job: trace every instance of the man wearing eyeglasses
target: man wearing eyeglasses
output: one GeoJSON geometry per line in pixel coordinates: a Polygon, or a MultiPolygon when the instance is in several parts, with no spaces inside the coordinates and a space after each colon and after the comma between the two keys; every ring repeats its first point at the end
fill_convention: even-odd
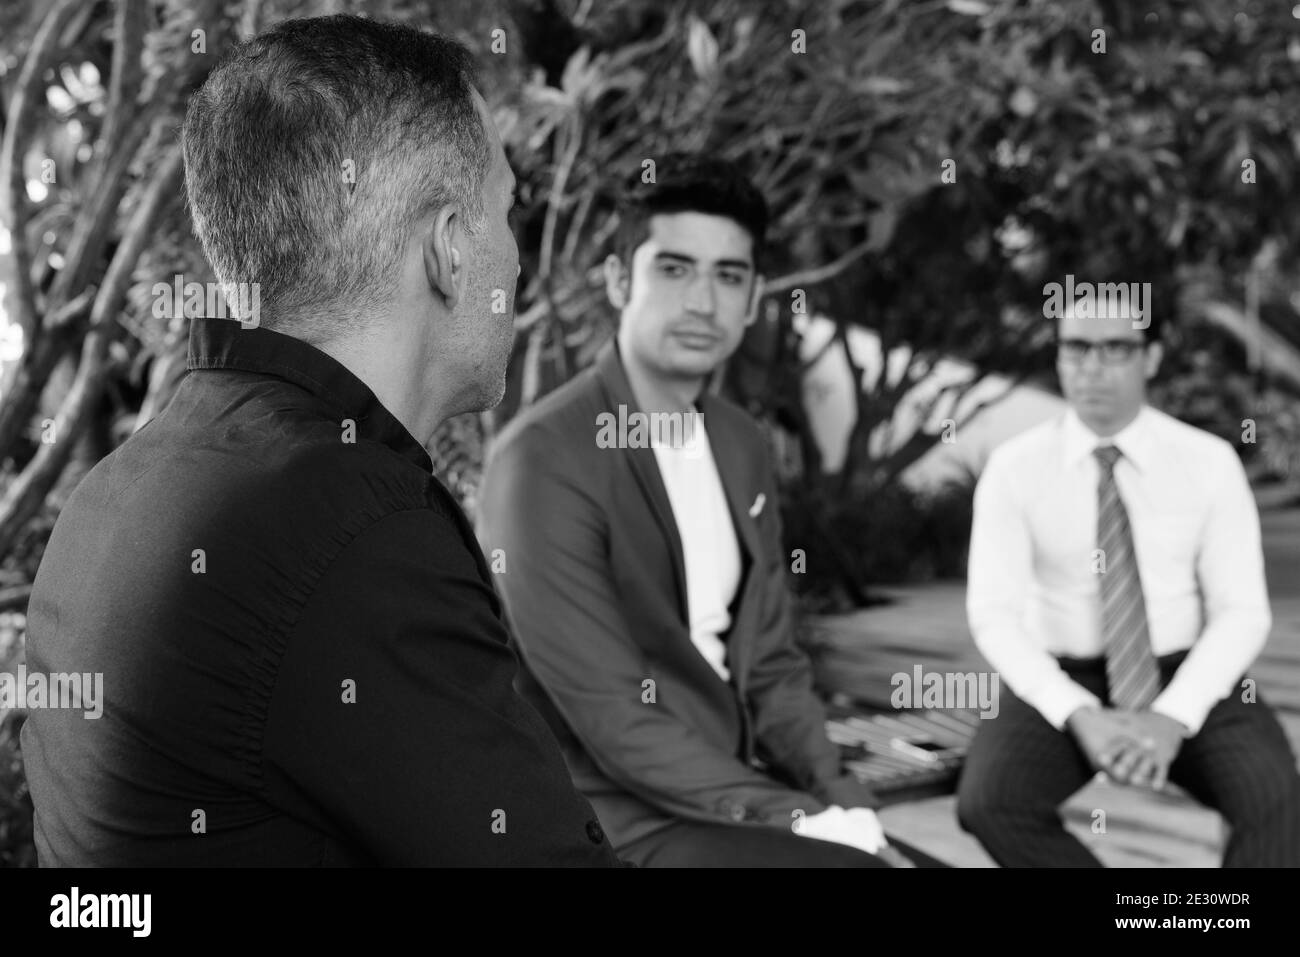
{"type": "Polygon", "coordinates": [[[1003,681],[999,717],[981,723],[964,768],[958,799],[958,818],[1001,866],[1101,866],[1096,857],[1063,826],[1058,807],[1100,770],[1120,784],[1158,789],[1170,780],[1222,814],[1231,827],[1224,866],[1300,866],[1300,776],[1284,731],[1244,674],[1261,651],[1271,626],[1257,510],[1241,464],[1232,445],[1147,406],[1144,389],[1163,358],[1158,326],[1113,307],[1101,318],[1068,312],[1059,319],[1058,373],[1069,408],[1062,417],[1030,430],[995,449],[976,489],[969,567],[967,613],[976,644],[1003,681]]]}

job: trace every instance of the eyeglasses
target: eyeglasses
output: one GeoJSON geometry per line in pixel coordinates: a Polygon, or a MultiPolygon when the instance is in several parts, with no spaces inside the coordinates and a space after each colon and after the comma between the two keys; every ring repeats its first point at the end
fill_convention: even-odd
{"type": "Polygon", "coordinates": [[[1120,365],[1130,360],[1135,353],[1145,347],[1146,343],[1142,340],[1129,338],[1094,340],[1066,338],[1058,340],[1058,355],[1064,361],[1071,363],[1082,363],[1087,355],[1095,349],[1104,365],[1120,365]]]}

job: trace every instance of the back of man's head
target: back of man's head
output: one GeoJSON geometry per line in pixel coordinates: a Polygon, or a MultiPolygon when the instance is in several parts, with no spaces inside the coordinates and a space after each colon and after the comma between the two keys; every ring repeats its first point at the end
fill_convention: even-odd
{"type": "Polygon", "coordinates": [[[350,333],[348,325],[381,310],[393,293],[401,257],[415,222],[433,209],[456,203],[470,232],[482,225],[482,185],[492,162],[489,141],[475,103],[471,56],[457,41],[408,27],[343,15],[287,21],[233,49],[190,100],[182,135],[189,206],[196,233],[221,283],[259,283],[262,324],[314,342],[350,333]]]}

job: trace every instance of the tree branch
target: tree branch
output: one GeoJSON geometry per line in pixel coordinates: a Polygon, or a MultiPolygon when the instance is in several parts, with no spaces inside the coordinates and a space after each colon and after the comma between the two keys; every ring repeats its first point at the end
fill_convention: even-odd
{"type": "MultiPolygon", "coordinates": [[[[65,254],[65,264],[52,281],[46,307],[60,310],[83,290],[98,265],[127,186],[129,170],[137,152],[159,115],[170,107],[176,94],[196,71],[204,68],[201,58],[185,56],[170,66],[160,79],[150,100],[132,117],[105,157],[99,175],[90,188],[90,201],[77,218],[65,254]]],[[[0,407],[0,454],[10,453],[32,418],[47,379],[72,342],[60,334],[47,343],[43,325],[38,322],[34,335],[25,341],[22,358],[10,375],[0,407]]]]}
{"type": "Polygon", "coordinates": [[[179,198],[183,169],[180,148],[173,145],[152,175],[150,182],[125,231],[91,309],[90,330],[83,345],[81,361],[74,382],[53,422],[54,442],[41,445],[36,455],[11,485],[0,502],[0,556],[8,553],[63,471],[104,387],[108,341],[126,294],[134,268],[153,235],[154,227],[169,205],[179,198]]]}
{"type": "MultiPolygon", "coordinates": [[[[105,156],[102,171],[91,187],[89,203],[81,211],[75,223],[72,236],[64,253],[65,264],[52,283],[49,297],[51,304],[60,304],[81,288],[98,265],[100,255],[107,242],[110,228],[127,187],[127,177],[132,161],[156,119],[169,105],[168,96],[156,95],[133,117],[116,142],[113,152],[105,156]]],[[[160,83],[160,89],[169,89],[180,79],[180,67],[173,67],[160,83]]]]}
{"type": "Polygon", "coordinates": [[[0,589],[0,612],[17,610],[21,609],[25,610],[32,590],[32,584],[25,584],[0,589]]]}
{"type": "MultiPolygon", "coordinates": [[[[884,484],[891,483],[904,471],[918,460],[938,442],[942,433],[925,432],[923,426],[919,426],[901,447],[885,459],[883,465],[885,471],[884,484]]],[[[979,403],[957,423],[954,419],[954,428],[957,435],[982,412],[1004,401],[1015,392],[1024,381],[1024,375],[1010,380],[1006,388],[994,396],[979,403]]],[[[987,378],[978,375],[966,382],[943,387],[917,419],[922,423],[929,418],[938,402],[955,390],[954,408],[976,386],[987,378]]]]}
{"type": "Polygon", "coordinates": [[[832,262],[819,267],[799,271],[770,281],[766,286],[766,293],[782,292],[801,286],[813,285],[833,279],[864,256],[872,247],[873,240],[869,238],[850,249],[832,262]]]}
{"type": "MultiPolygon", "coordinates": [[[[48,305],[62,312],[67,297],[86,282],[108,240],[109,231],[126,186],[126,174],[134,154],[160,108],[156,100],[133,120],[115,153],[111,156],[88,209],[78,218],[65,255],[65,266],[54,279],[47,299],[48,305]]],[[[0,404],[0,454],[9,453],[28,424],[50,373],[69,344],[65,338],[46,343],[48,329],[40,326],[40,335],[24,342],[24,352],[0,404]]]]}
{"type": "Polygon", "coordinates": [[[104,122],[101,128],[97,149],[103,162],[114,154],[131,108],[134,104],[140,89],[143,71],[141,61],[146,14],[145,0],[118,0],[114,18],[115,41],[113,51],[111,74],[104,122]]]}
{"type": "MultiPolygon", "coordinates": [[[[40,323],[31,276],[32,260],[27,240],[28,206],[24,168],[24,157],[39,121],[45,101],[45,73],[55,65],[62,52],[60,37],[66,25],[81,7],[79,0],[60,0],[45,18],[33,41],[16,84],[6,120],[3,141],[0,145],[0,221],[10,233],[10,281],[6,284],[5,307],[10,321],[22,329],[25,348],[37,338],[40,323]]],[[[11,370],[0,382],[0,394],[8,394],[15,371],[11,370]]]]}

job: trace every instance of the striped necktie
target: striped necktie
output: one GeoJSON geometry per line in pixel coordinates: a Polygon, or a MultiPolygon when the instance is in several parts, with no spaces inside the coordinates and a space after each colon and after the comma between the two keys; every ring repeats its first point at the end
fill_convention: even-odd
{"type": "Polygon", "coordinates": [[[1138,710],[1148,707],[1160,690],[1159,669],[1151,649],[1145,604],[1129,519],[1115,482],[1113,467],[1122,454],[1116,446],[1107,446],[1093,450],[1102,470],[1098,490],[1098,547],[1102,550],[1104,567],[1100,583],[1102,628],[1111,707],[1138,710]]]}

